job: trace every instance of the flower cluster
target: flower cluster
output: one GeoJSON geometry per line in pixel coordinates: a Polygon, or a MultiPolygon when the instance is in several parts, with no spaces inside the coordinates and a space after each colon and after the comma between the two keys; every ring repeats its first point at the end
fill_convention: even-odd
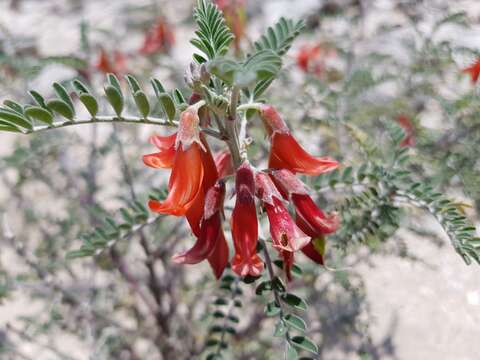
{"type": "Polygon", "coordinates": [[[200,101],[189,107],[181,114],[177,133],[169,136],[151,136],[151,143],[158,148],[158,152],[143,156],[144,164],[154,168],[172,168],[168,186],[169,193],[164,201],[151,200],[148,205],[153,212],[186,217],[196,240],[195,244],[187,251],[174,255],[173,262],[185,264],[195,264],[207,259],[218,279],[229,262],[233,271],[241,276],[259,276],[265,267],[257,246],[259,239],[256,197],[261,210],[265,212],[269,222],[272,245],[283,260],[285,272],[289,280],[295,252],[301,251],[314,262],[322,264],[325,244],[324,236],[336,231],[340,222],[337,213],[326,214],[318,207],[310,196],[307,188],[295,173],[315,176],[338,168],[338,162],[328,157],[314,157],[303,149],[276,110],[270,105],[259,105],[259,111],[271,144],[267,170],[255,170],[246,159],[234,169],[230,152],[226,151],[213,155],[204,135],[201,131],[199,110],[205,102],[200,101]],[[226,181],[235,174],[235,202],[230,223],[234,254],[230,260],[229,248],[223,231],[224,205],[226,181]],[[288,203],[294,208],[294,216],[289,212],[288,203]]]}

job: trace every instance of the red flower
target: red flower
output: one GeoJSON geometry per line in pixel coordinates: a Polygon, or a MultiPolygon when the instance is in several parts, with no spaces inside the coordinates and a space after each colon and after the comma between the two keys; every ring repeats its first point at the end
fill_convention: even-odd
{"type": "Polygon", "coordinates": [[[229,259],[229,248],[224,236],[223,229],[220,233],[215,246],[212,253],[208,256],[208,261],[217,279],[220,279],[228,263],[229,259]]]}
{"type": "Polygon", "coordinates": [[[235,254],[232,260],[232,270],[240,276],[252,275],[250,276],[259,276],[263,270],[263,262],[257,254],[258,226],[254,196],[255,188],[254,174],[249,164],[246,162],[239,167],[236,173],[236,201],[232,215],[231,224],[232,236],[235,249],[235,254]]]}
{"type": "Polygon", "coordinates": [[[297,215],[297,225],[308,235],[313,237],[322,234],[329,234],[335,232],[338,228],[340,224],[340,219],[336,213],[326,215],[323,211],[319,209],[309,195],[305,186],[292,172],[285,170],[276,170],[272,172],[272,178],[277,186],[286,197],[291,199],[295,207],[297,215]]]}
{"type": "Polygon", "coordinates": [[[177,263],[188,264],[196,264],[208,258],[213,252],[220,238],[223,239],[222,218],[223,205],[225,194],[225,185],[223,181],[218,181],[214,186],[209,189],[206,195],[203,216],[200,227],[200,233],[196,242],[192,248],[182,253],[173,256],[173,261],[177,263]]]}
{"type": "Polygon", "coordinates": [[[268,134],[271,138],[271,148],[269,160],[269,168],[276,169],[287,169],[291,171],[311,175],[318,175],[322,173],[328,172],[338,167],[338,162],[329,157],[314,157],[308,153],[301,147],[293,136],[285,123],[276,110],[271,106],[265,105],[261,108],[260,113],[268,134]]]}
{"type": "Polygon", "coordinates": [[[297,55],[297,64],[300,69],[306,73],[311,73],[318,76],[324,71],[325,67],[325,62],[326,58],[336,55],[334,49],[325,48],[319,45],[311,46],[313,45],[303,45],[300,49],[297,55]]]}
{"type": "Polygon", "coordinates": [[[403,115],[399,115],[396,119],[397,123],[402,127],[405,133],[405,137],[404,138],[400,144],[401,147],[410,147],[415,146],[415,128],[410,118],[405,115],[401,114],[403,115]]]}
{"type": "Polygon", "coordinates": [[[168,52],[174,44],[175,40],[174,32],[171,29],[171,27],[163,17],[160,17],[157,21],[152,27],[145,35],[143,44],[139,51],[142,54],[147,55],[151,55],[157,53],[168,52]]]}
{"type": "Polygon", "coordinates": [[[105,49],[101,48],[99,56],[97,62],[95,66],[97,69],[105,74],[112,73],[119,77],[128,72],[127,69],[126,56],[121,52],[117,50],[113,51],[113,61],[108,54],[105,49]]]}
{"type": "Polygon", "coordinates": [[[214,155],[214,159],[218,173],[219,178],[224,178],[222,177],[233,175],[234,171],[233,163],[232,161],[230,152],[227,150],[222,150],[224,151],[219,152],[214,155]]]}
{"type": "Polygon", "coordinates": [[[162,202],[151,200],[149,206],[151,210],[159,213],[180,216],[186,216],[195,235],[199,235],[200,228],[199,224],[203,213],[205,193],[214,185],[218,177],[212,156],[207,144],[199,133],[199,127],[198,106],[190,106],[181,114],[178,133],[176,135],[175,144],[173,150],[171,144],[174,135],[168,138],[156,137],[151,141],[156,142],[161,151],[156,154],[151,154],[144,157],[144,161],[148,166],[163,167],[173,167],[168,186],[169,193],[166,199],[162,202]]]}
{"type": "Polygon", "coordinates": [[[290,281],[292,280],[292,276],[291,272],[292,266],[293,268],[295,254],[293,252],[282,250],[281,252],[281,256],[283,260],[283,269],[286,275],[287,280],[290,281]]]}
{"type": "Polygon", "coordinates": [[[283,204],[282,197],[271,180],[268,175],[262,172],[258,172],[255,178],[257,194],[266,210],[270,225],[270,232],[272,237],[273,245],[277,250],[293,252],[298,250],[305,246],[310,240],[297,226],[291,217],[287,209],[283,204]]]}
{"type": "Polygon", "coordinates": [[[472,83],[476,84],[475,83],[477,82],[480,75],[480,56],[472,65],[462,70],[463,73],[466,73],[470,75],[472,83]]]}

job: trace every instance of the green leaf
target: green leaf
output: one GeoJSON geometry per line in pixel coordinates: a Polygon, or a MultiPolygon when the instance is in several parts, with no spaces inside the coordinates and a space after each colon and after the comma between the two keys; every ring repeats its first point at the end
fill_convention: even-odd
{"type": "Polygon", "coordinates": [[[53,111],[66,118],[70,120],[73,120],[74,114],[70,106],[64,101],[60,99],[51,99],[46,102],[48,108],[53,111]]]}
{"type": "Polygon", "coordinates": [[[35,102],[41,107],[45,109],[50,112],[52,111],[47,107],[47,106],[44,98],[37,92],[33,90],[32,89],[29,93],[35,102]]]}
{"type": "Polygon", "coordinates": [[[314,343],[308,338],[304,336],[294,336],[290,341],[291,344],[296,347],[303,350],[308,351],[315,354],[318,354],[318,348],[316,344],[314,343]]]}
{"type": "Polygon", "coordinates": [[[262,35],[260,39],[254,43],[254,45],[257,51],[267,50],[272,50],[280,56],[286,53],[290,48],[294,39],[298,36],[305,26],[302,20],[295,22],[290,19],[286,19],[282,17],[274,26],[267,29],[266,34],[262,35]]]}
{"type": "Polygon", "coordinates": [[[251,56],[249,56],[240,69],[236,71],[234,81],[235,85],[241,88],[249,87],[253,83],[259,81],[272,79],[276,76],[280,69],[282,64],[280,56],[276,54],[273,50],[266,49],[257,52],[251,56]]]}
{"type": "Polygon", "coordinates": [[[124,102],[123,97],[120,91],[113,85],[106,85],[104,90],[108,101],[110,103],[114,110],[116,114],[120,117],[123,110],[124,102]]]}
{"type": "Polygon", "coordinates": [[[79,94],[87,93],[91,93],[90,92],[87,87],[87,86],[83,84],[80,80],[77,79],[73,81],[73,85],[75,89],[76,89],[79,94]]]}
{"type": "Polygon", "coordinates": [[[53,118],[52,114],[43,108],[38,106],[27,106],[25,110],[25,115],[30,118],[32,118],[52,126],[53,122],[53,118]]]}
{"type": "Polygon", "coordinates": [[[150,105],[148,99],[146,95],[143,91],[139,90],[134,94],[134,99],[137,107],[140,112],[144,118],[148,117],[148,116],[150,112],[150,105]]]}
{"type": "Polygon", "coordinates": [[[24,113],[23,108],[21,105],[14,101],[10,100],[6,100],[3,102],[4,106],[5,106],[18,113],[21,115],[25,114],[24,113]]]}
{"type": "Polygon", "coordinates": [[[287,304],[297,309],[301,310],[306,311],[307,307],[307,305],[305,301],[301,298],[291,293],[286,293],[281,296],[282,301],[283,301],[287,304]]]}
{"type": "Polygon", "coordinates": [[[270,317],[272,317],[277,315],[280,313],[281,309],[278,304],[274,301],[270,302],[265,306],[265,314],[270,317]]]}
{"type": "Polygon", "coordinates": [[[119,81],[115,74],[109,73],[107,76],[107,81],[109,85],[111,85],[117,89],[120,94],[122,94],[121,86],[119,81]]]}
{"type": "Polygon", "coordinates": [[[159,97],[161,93],[166,93],[166,92],[163,86],[159,80],[154,78],[151,79],[151,84],[157,97],[159,97]]]}
{"type": "Polygon", "coordinates": [[[131,90],[132,94],[134,94],[139,91],[141,91],[141,89],[139,83],[137,79],[131,75],[126,75],[125,78],[131,90]]]}
{"type": "Polygon", "coordinates": [[[268,280],[261,282],[257,287],[255,291],[256,295],[262,295],[264,291],[269,291],[272,289],[271,282],[268,280]]]}
{"type": "Polygon", "coordinates": [[[284,318],[285,323],[290,327],[303,332],[306,330],[306,324],[304,320],[300,317],[296,315],[292,314],[286,314],[284,318]]]}
{"type": "Polygon", "coordinates": [[[0,119],[3,123],[3,125],[9,126],[14,128],[18,126],[22,127],[31,131],[33,127],[29,120],[16,112],[12,110],[1,108],[0,109],[0,119]]]}
{"type": "Polygon", "coordinates": [[[287,330],[287,328],[282,320],[280,320],[276,323],[275,328],[275,330],[273,336],[276,337],[282,337],[286,334],[287,330]]]}
{"type": "Polygon", "coordinates": [[[97,115],[99,108],[98,103],[94,96],[93,96],[88,93],[82,93],[78,96],[80,100],[92,117],[94,117],[97,115]]]}
{"type": "Polygon", "coordinates": [[[18,128],[12,125],[10,125],[6,123],[3,123],[0,119],[0,132],[3,131],[7,132],[22,133],[22,131],[18,128]]]}
{"type": "Polygon", "coordinates": [[[195,9],[194,10],[194,18],[197,24],[198,29],[195,33],[198,37],[191,40],[191,43],[206,55],[210,60],[225,54],[234,38],[234,36],[226,24],[222,14],[218,7],[208,0],[199,0],[195,9]]]}
{"type": "Polygon", "coordinates": [[[231,85],[234,79],[235,73],[239,68],[239,64],[233,60],[222,57],[218,57],[208,63],[208,71],[222,80],[226,83],[231,85]]]}
{"type": "Polygon", "coordinates": [[[165,114],[170,121],[174,120],[175,119],[176,111],[176,107],[174,102],[172,98],[169,94],[165,93],[163,93],[158,96],[159,100],[162,108],[165,114]]]}
{"type": "Polygon", "coordinates": [[[53,87],[55,92],[61,100],[63,100],[70,108],[72,115],[73,113],[72,118],[75,113],[75,111],[73,103],[71,98],[66,89],[60,84],[55,82],[54,84],[53,82],[53,87]]]}
{"type": "Polygon", "coordinates": [[[298,353],[294,347],[292,345],[288,344],[287,345],[285,356],[285,360],[297,360],[298,358],[298,353]]]}

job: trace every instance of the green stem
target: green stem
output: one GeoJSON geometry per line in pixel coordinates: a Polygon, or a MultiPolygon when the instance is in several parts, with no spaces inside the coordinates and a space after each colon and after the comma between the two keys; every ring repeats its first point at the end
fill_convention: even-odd
{"type": "Polygon", "coordinates": [[[57,129],[77,125],[89,124],[102,123],[128,123],[150,125],[170,126],[174,126],[178,125],[178,122],[168,121],[164,119],[151,117],[144,118],[136,116],[122,116],[120,117],[112,115],[113,116],[98,116],[94,118],[86,119],[76,119],[71,121],[69,120],[62,122],[58,122],[51,125],[45,126],[40,126],[36,127],[32,130],[29,130],[23,133],[28,134],[36,133],[48,130],[57,129]]]}

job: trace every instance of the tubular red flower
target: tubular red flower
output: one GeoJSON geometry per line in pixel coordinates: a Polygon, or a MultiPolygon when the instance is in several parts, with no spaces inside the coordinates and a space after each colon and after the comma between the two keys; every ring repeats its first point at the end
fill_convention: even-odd
{"type": "Polygon", "coordinates": [[[268,175],[262,172],[258,172],[255,178],[257,194],[266,210],[270,225],[270,231],[272,238],[273,246],[278,250],[282,250],[291,252],[299,250],[309,242],[309,237],[304,234],[297,226],[282,201],[282,197],[271,180],[268,175]]]}
{"type": "Polygon", "coordinates": [[[203,219],[201,223],[199,236],[196,242],[192,248],[182,253],[174,255],[172,259],[175,263],[192,264],[196,264],[208,258],[212,253],[220,236],[221,231],[222,212],[225,193],[225,185],[223,181],[219,181],[214,186],[210,188],[206,195],[203,215],[203,219]]]}
{"type": "Polygon", "coordinates": [[[95,65],[96,69],[104,73],[105,74],[112,73],[119,77],[127,73],[127,59],[125,55],[121,52],[116,49],[113,53],[113,61],[105,49],[101,48],[99,56],[96,64],[95,65]]]}
{"type": "Polygon", "coordinates": [[[157,20],[157,21],[152,27],[145,35],[143,44],[139,51],[142,54],[146,55],[150,55],[163,52],[168,52],[173,45],[175,41],[175,37],[170,24],[162,17],[157,20]]]}
{"type": "Polygon", "coordinates": [[[480,58],[478,58],[472,65],[462,70],[463,73],[469,74],[471,78],[471,82],[475,84],[478,80],[480,75],[480,58]]]}
{"type": "Polygon", "coordinates": [[[396,119],[397,123],[402,127],[405,133],[405,137],[404,138],[400,144],[401,147],[410,147],[415,146],[415,128],[410,118],[405,115],[401,114],[403,115],[399,115],[396,119]]]}
{"type": "Polygon", "coordinates": [[[176,152],[175,146],[176,138],[177,134],[175,133],[169,136],[163,136],[155,135],[150,138],[150,143],[156,146],[160,150],[159,152],[146,155],[143,156],[143,162],[148,166],[155,168],[171,168],[173,165],[176,152]]]}
{"type": "Polygon", "coordinates": [[[327,215],[320,209],[316,205],[309,195],[305,185],[290,171],[284,169],[282,170],[276,170],[272,172],[272,178],[277,186],[281,191],[284,196],[291,199],[296,209],[297,215],[297,224],[307,235],[312,236],[323,234],[327,234],[335,232],[338,228],[340,224],[340,219],[336,213],[334,213],[327,215]],[[306,226],[300,226],[303,220],[312,230],[308,231],[306,226]]]}
{"type": "Polygon", "coordinates": [[[263,270],[263,262],[257,254],[256,250],[258,238],[258,227],[254,196],[255,188],[254,174],[249,164],[246,162],[239,167],[236,173],[236,202],[232,213],[231,226],[232,234],[235,250],[235,254],[232,260],[232,270],[240,276],[252,275],[250,276],[259,276],[263,270]]]}
{"type": "Polygon", "coordinates": [[[214,155],[214,159],[218,173],[219,178],[222,178],[226,176],[233,175],[234,171],[233,164],[230,153],[228,150],[224,150],[220,152],[219,152],[214,155]]]}
{"type": "Polygon", "coordinates": [[[267,131],[271,138],[271,148],[269,160],[269,168],[278,169],[287,169],[291,171],[309,175],[317,175],[334,170],[339,165],[337,161],[329,157],[315,157],[306,152],[292,135],[286,124],[275,109],[271,105],[263,105],[260,111],[261,116],[267,131]]]}
{"type": "MultiPolygon", "coordinates": [[[[151,199],[149,203],[151,210],[159,213],[168,214],[179,216],[184,216],[190,208],[196,209],[194,218],[197,224],[200,218],[197,214],[203,210],[203,199],[208,188],[204,187],[213,185],[216,179],[216,169],[209,149],[205,147],[200,137],[199,130],[199,119],[196,106],[191,106],[184,111],[181,115],[178,132],[175,141],[175,155],[173,161],[173,167],[169,182],[169,193],[166,199],[163,203],[151,199]]],[[[196,225],[191,227],[196,233],[196,225]]]]}

